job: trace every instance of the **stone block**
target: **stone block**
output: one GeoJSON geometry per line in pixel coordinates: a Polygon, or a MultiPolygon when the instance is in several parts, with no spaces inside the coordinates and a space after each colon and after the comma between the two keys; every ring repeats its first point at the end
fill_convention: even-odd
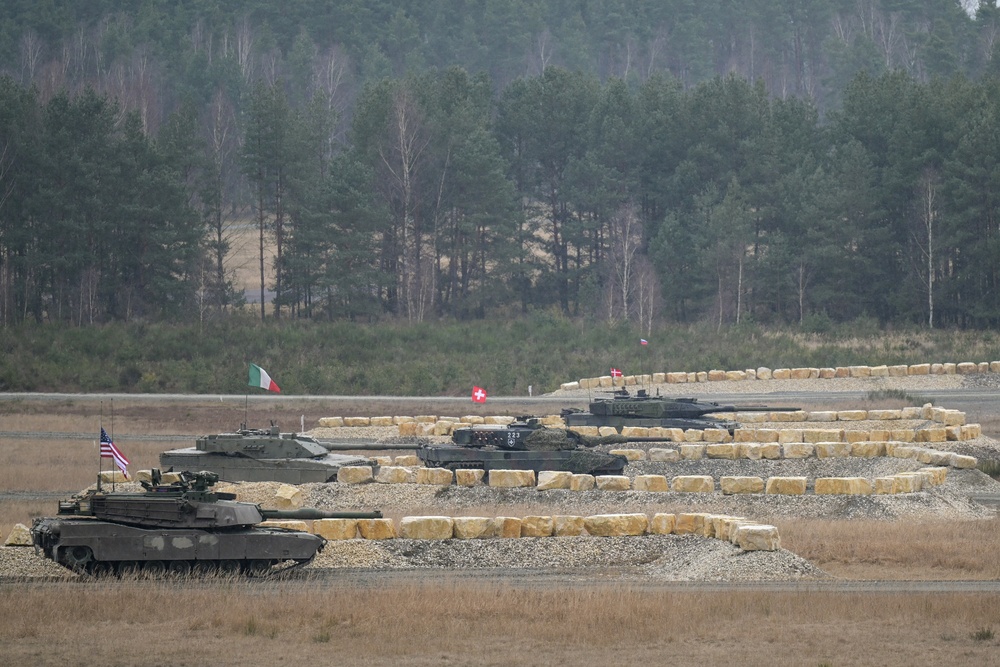
{"type": "Polygon", "coordinates": [[[773,375],[772,370],[766,367],[758,367],[756,370],[756,375],[757,379],[762,380],[768,380],[772,379],[773,375]]]}
{"type": "Polygon", "coordinates": [[[570,429],[571,430],[582,435],[593,437],[599,437],[599,430],[597,426],[575,426],[570,429]]]}
{"type": "Polygon", "coordinates": [[[454,481],[454,475],[453,471],[443,468],[416,468],[416,484],[423,484],[445,486],[450,486],[454,481]]]}
{"type": "Polygon", "coordinates": [[[777,460],[782,458],[783,449],[783,445],[779,443],[764,443],[759,445],[759,451],[762,459],[773,460],[777,460]]]}
{"type": "Polygon", "coordinates": [[[599,386],[603,388],[610,388],[614,386],[614,378],[611,376],[601,376],[598,378],[599,386]]]}
{"type": "Polygon", "coordinates": [[[105,471],[100,471],[99,474],[100,481],[103,483],[112,483],[116,484],[125,483],[129,481],[124,475],[121,470],[107,470],[105,471]]]}
{"type": "Polygon", "coordinates": [[[631,487],[631,481],[629,477],[621,475],[601,475],[595,476],[596,488],[602,491],[628,491],[631,487]]]}
{"type": "Polygon", "coordinates": [[[878,495],[893,494],[893,489],[895,477],[893,476],[884,476],[882,477],[876,477],[873,481],[873,494],[878,495]]]}
{"type": "Polygon", "coordinates": [[[943,427],[932,427],[921,429],[916,431],[915,441],[923,443],[939,443],[947,441],[947,430],[943,427]]]}
{"type": "Polygon", "coordinates": [[[392,416],[379,416],[375,417],[371,417],[370,420],[369,425],[375,427],[385,427],[394,425],[392,416]]]}
{"type": "Polygon", "coordinates": [[[375,481],[379,483],[393,484],[406,483],[416,483],[416,472],[419,468],[400,466],[380,466],[378,472],[375,476],[375,481]]]}
{"type": "Polygon", "coordinates": [[[345,427],[365,427],[370,426],[370,417],[345,417],[343,420],[345,427]]]}
{"type": "Polygon", "coordinates": [[[676,462],[680,460],[680,454],[676,449],[660,448],[650,448],[648,455],[650,461],[665,462],[676,462]]]}
{"type": "Polygon", "coordinates": [[[635,477],[633,484],[633,489],[637,491],[656,492],[665,492],[669,491],[669,486],[666,477],[662,475],[639,475],[635,477]]]}
{"type": "Polygon", "coordinates": [[[974,424],[966,424],[961,427],[961,440],[969,440],[976,439],[982,436],[982,428],[980,424],[976,423],[974,424]]]}
{"type": "Polygon", "coordinates": [[[782,429],[778,431],[779,437],[778,442],[782,444],[787,443],[799,443],[803,442],[802,429],[782,429]]]}
{"type": "Polygon", "coordinates": [[[484,424],[495,425],[508,425],[515,421],[515,418],[511,416],[496,415],[492,416],[484,416],[484,424]]]}
{"type": "Polygon", "coordinates": [[[908,375],[914,376],[923,375],[929,375],[931,371],[931,364],[927,363],[922,364],[909,365],[908,369],[908,375]]]}
{"type": "Polygon", "coordinates": [[[552,516],[527,516],[521,518],[521,537],[548,537],[552,536],[554,529],[554,521],[552,516]]]}
{"type": "Polygon", "coordinates": [[[953,375],[957,374],[957,364],[952,362],[947,362],[943,364],[943,374],[948,375],[953,375]]]}
{"type": "Polygon", "coordinates": [[[790,369],[783,368],[773,370],[772,375],[772,379],[777,380],[786,380],[790,379],[791,374],[790,369]]]}
{"type": "Polygon", "coordinates": [[[834,411],[811,411],[807,413],[807,417],[805,421],[812,422],[832,422],[837,421],[838,412],[834,411]]]}
{"type": "Polygon", "coordinates": [[[485,475],[485,470],[479,469],[459,469],[455,471],[456,484],[460,486],[467,487],[477,486],[483,483],[485,475]]]}
{"type": "Polygon", "coordinates": [[[571,391],[580,389],[580,382],[568,382],[560,384],[560,389],[566,391],[571,391]]]}
{"type": "Polygon", "coordinates": [[[705,456],[710,459],[720,459],[735,460],[737,457],[737,445],[734,443],[713,443],[705,446],[705,456]]]}
{"type": "Polygon", "coordinates": [[[725,371],[725,375],[724,379],[728,381],[742,381],[746,380],[746,372],[739,370],[731,370],[729,371],[725,371]]]}
{"type": "Polygon", "coordinates": [[[961,440],[962,430],[962,426],[946,426],[945,429],[946,433],[946,437],[948,441],[957,441],[961,440]]]}
{"type": "Polygon", "coordinates": [[[811,443],[783,443],[782,448],[783,458],[788,459],[799,459],[812,457],[815,453],[815,445],[811,443]]]}
{"type": "Polygon", "coordinates": [[[808,416],[808,412],[801,410],[797,410],[793,411],[780,411],[767,413],[768,415],[767,421],[776,423],[793,422],[802,422],[807,421],[808,416]]]}
{"type": "Polygon", "coordinates": [[[916,435],[916,431],[912,429],[891,429],[889,440],[900,442],[914,442],[916,435]]]}
{"type": "Polygon", "coordinates": [[[858,430],[844,430],[844,442],[851,443],[864,442],[870,440],[869,433],[870,432],[858,430]]]}
{"type": "Polygon", "coordinates": [[[847,378],[851,377],[850,372],[850,367],[835,367],[835,373],[834,378],[847,378]]]}
{"type": "Polygon", "coordinates": [[[436,422],[418,422],[416,426],[416,436],[434,436],[435,434],[436,422]]]}
{"type": "Polygon", "coordinates": [[[975,457],[957,454],[952,454],[950,458],[950,466],[959,469],[971,469],[976,467],[978,462],[975,457]]]}
{"type": "Polygon", "coordinates": [[[919,474],[907,473],[901,473],[893,476],[892,494],[905,493],[913,493],[921,490],[923,481],[923,477],[919,474]]]}
{"type": "Polygon", "coordinates": [[[780,538],[776,526],[756,524],[758,525],[740,525],[733,530],[731,541],[744,551],[775,551],[780,549],[780,538]]]}
{"type": "Polygon", "coordinates": [[[452,539],[454,532],[454,522],[451,517],[443,516],[417,516],[415,517],[405,517],[400,520],[399,527],[399,536],[404,539],[433,540],[439,540],[452,539]]]}
{"type": "Polygon", "coordinates": [[[939,421],[946,426],[960,426],[965,424],[966,416],[963,411],[951,409],[943,410],[942,417],[939,421]]]}
{"type": "Polygon", "coordinates": [[[371,466],[343,466],[338,469],[337,476],[337,482],[345,484],[362,484],[374,481],[373,470],[371,466]]]}
{"type": "Polygon", "coordinates": [[[33,546],[33,541],[31,533],[28,527],[21,523],[16,523],[4,542],[4,546],[33,546]]]}
{"type": "Polygon", "coordinates": [[[467,415],[460,418],[460,422],[464,424],[476,425],[480,425],[485,423],[485,417],[478,415],[467,415]]]}
{"type": "Polygon", "coordinates": [[[665,383],[666,377],[666,373],[662,372],[652,373],[652,384],[661,384],[665,383]]]}
{"type": "Polygon", "coordinates": [[[452,536],[457,539],[475,539],[490,538],[495,536],[495,524],[493,518],[485,517],[454,517],[452,521],[453,523],[453,532],[452,536]]]}
{"type": "Polygon", "coordinates": [[[590,535],[601,537],[636,536],[647,534],[649,522],[648,517],[644,514],[608,514],[588,516],[584,520],[585,528],[590,535]]]}
{"type": "Polygon", "coordinates": [[[611,454],[624,456],[629,462],[646,460],[646,453],[644,450],[636,449],[615,449],[608,451],[611,454]]]}
{"type": "Polygon", "coordinates": [[[684,442],[702,442],[704,439],[704,431],[701,429],[688,429],[684,431],[684,442]]]}
{"type": "MultiPolygon", "coordinates": [[[[272,502],[274,507],[279,510],[283,510],[298,509],[304,506],[304,495],[301,489],[297,486],[286,484],[282,484],[275,490],[272,502]]],[[[367,468],[370,474],[371,469],[367,468]]]]}
{"type": "Polygon", "coordinates": [[[759,477],[743,476],[723,476],[719,479],[721,492],[726,495],[735,494],[744,494],[763,493],[765,487],[763,479],[759,477]]]}
{"type": "Polygon", "coordinates": [[[455,426],[454,422],[444,420],[440,420],[434,424],[433,435],[436,436],[448,436],[452,434],[455,426]]]}
{"type": "Polygon", "coordinates": [[[394,539],[396,535],[395,527],[391,519],[385,518],[379,519],[364,519],[358,520],[358,529],[362,538],[370,540],[375,540],[394,539]]]}
{"type": "Polygon", "coordinates": [[[711,428],[702,430],[702,440],[705,442],[727,442],[732,440],[732,437],[726,429],[716,429],[711,428]]]}
{"type": "Polygon", "coordinates": [[[289,530],[305,532],[311,532],[309,523],[301,520],[267,520],[258,525],[262,527],[279,528],[289,530]]]}
{"type": "Polygon", "coordinates": [[[871,377],[887,377],[889,374],[889,368],[885,365],[880,365],[871,367],[871,377]]]}
{"type": "Polygon", "coordinates": [[[522,520],[518,517],[510,517],[498,516],[493,519],[493,533],[496,537],[510,539],[521,537],[521,526],[522,520]]]}
{"type": "Polygon", "coordinates": [[[610,426],[598,426],[598,432],[599,436],[603,437],[608,436],[613,436],[618,434],[617,428],[610,426]]]}
{"type": "Polygon", "coordinates": [[[652,534],[667,535],[673,533],[676,517],[674,514],[664,513],[655,513],[649,523],[649,532],[652,534]]]}
{"type": "Polygon", "coordinates": [[[412,467],[421,466],[422,464],[421,460],[415,455],[398,455],[393,458],[393,463],[395,466],[412,467]]]}
{"type": "Polygon", "coordinates": [[[873,420],[898,420],[902,418],[902,411],[898,409],[878,409],[874,410],[868,410],[868,419],[873,420]]]}
{"type": "Polygon", "coordinates": [[[567,471],[539,471],[537,474],[537,483],[536,487],[538,490],[569,489],[572,473],[567,471]]]}
{"type": "Polygon", "coordinates": [[[845,478],[817,478],[814,483],[814,490],[816,495],[870,495],[872,490],[870,482],[866,479],[858,477],[845,478]]]}
{"type": "Polygon", "coordinates": [[[582,536],[585,532],[585,519],[581,516],[557,515],[552,517],[553,521],[553,535],[557,537],[582,536]]]}
{"type": "Polygon", "coordinates": [[[936,486],[944,484],[947,478],[948,468],[944,466],[934,466],[920,470],[926,475],[930,475],[931,483],[936,486]]]}
{"type": "Polygon", "coordinates": [[[836,368],[825,367],[819,369],[819,375],[820,379],[832,379],[836,377],[836,368]]]}
{"type": "Polygon", "coordinates": [[[815,444],[815,454],[817,458],[839,458],[851,456],[852,444],[844,442],[820,442],[815,444]]]}
{"type": "Polygon", "coordinates": [[[867,410],[844,410],[837,412],[838,421],[862,421],[868,418],[867,410]]]}
{"type": "Polygon", "coordinates": [[[989,364],[989,371],[993,373],[1000,373],[1000,361],[990,361],[989,364]]]}
{"type": "Polygon", "coordinates": [[[688,476],[675,476],[672,480],[671,485],[671,489],[676,492],[697,493],[709,493],[714,492],[714,480],[712,476],[704,475],[692,475],[688,476]]]}
{"type": "Polygon", "coordinates": [[[358,535],[358,519],[319,519],[313,521],[313,532],[318,535],[328,540],[344,540],[355,539],[358,535]]]}
{"type": "Polygon", "coordinates": [[[401,437],[414,437],[417,435],[419,423],[413,421],[411,422],[405,422],[398,424],[398,432],[401,437]]]}
{"type": "Polygon", "coordinates": [[[849,367],[850,371],[850,377],[855,378],[864,378],[871,377],[871,367],[867,366],[860,365],[858,366],[853,366],[849,367]]]}
{"type": "Polygon", "coordinates": [[[738,526],[752,523],[741,517],[736,517],[725,515],[712,515],[709,519],[712,524],[712,530],[714,538],[726,541],[731,541],[732,533],[738,526]]]}
{"type": "Polygon", "coordinates": [[[502,488],[530,487],[535,486],[535,470],[514,470],[494,469],[489,472],[488,479],[489,487],[502,488]]]}
{"type": "Polygon", "coordinates": [[[683,383],[687,383],[687,373],[683,372],[667,372],[666,375],[666,381],[668,384],[683,383]]]}
{"type": "Polygon", "coordinates": [[[893,365],[888,367],[888,375],[891,377],[905,377],[909,374],[907,365],[893,365]]]}
{"type": "Polygon", "coordinates": [[[851,450],[850,455],[854,457],[867,458],[883,457],[886,456],[886,449],[884,440],[876,442],[859,442],[851,444],[851,450]]]}
{"type": "MultiPolygon", "coordinates": [[[[762,448],[766,444],[758,443],[739,443],[735,445],[736,449],[736,458],[740,459],[755,460],[760,460],[762,457],[762,448]]],[[[777,445],[777,443],[765,443],[768,445],[777,445]]]]}
{"type": "Polygon", "coordinates": [[[326,417],[324,418],[320,418],[318,421],[319,426],[325,428],[338,428],[344,426],[344,422],[342,417],[326,417]]]}
{"type": "Polygon", "coordinates": [[[775,495],[805,495],[807,487],[807,477],[769,477],[765,486],[765,493],[775,495]]]}
{"type": "Polygon", "coordinates": [[[680,513],[676,515],[673,533],[679,535],[691,534],[703,536],[705,532],[705,524],[706,520],[709,515],[706,513],[680,513]]]}
{"type": "Polygon", "coordinates": [[[679,449],[681,458],[685,460],[699,460],[705,457],[706,445],[702,444],[680,444],[679,449]]]}
{"type": "Polygon", "coordinates": [[[738,412],[733,415],[733,420],[734,420],[742,424],[754,424],[763,423],[768,420],[768,413],[760,412],[738,412]]]}
{"type": "Polygon", "coordinates": [[[570,481],[570,491],[588,491],[594,489],[596,485],[596,481],[594,476],[589,474],[573,474],[570,481]]]}
{"type": "Polygon", "coordinates": [[[807,443],[830,442],[839,442],[844,440],[844,431],[837,429],[803,429],[803,441],[807,443]]]}
{"type": "Polygon", "coordinates": [[[393,462],[392,457],[388,455],[381,455],[377,456],[370,457],[370,460],[374,466],[378,467],[385,466],[391,466],[393,462]]]}
{"type": "Polygon", "coordinates": [[[708,371],[707,377],[707,381],[712,382],[718,381],[722,381],[726,380],[726,371],[722,370],[714,369],[708,371]]]}

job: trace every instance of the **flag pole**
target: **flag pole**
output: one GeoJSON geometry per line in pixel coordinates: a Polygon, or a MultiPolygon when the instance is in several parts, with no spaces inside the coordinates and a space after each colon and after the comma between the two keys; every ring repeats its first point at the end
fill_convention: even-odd
{"type": "MultiPolygon", "coordinates": [[[[110,435],[112,443],[114,442],[114,415],[113,398],[110,401],[110,420],[111,435],[110,435]]],[[[112,492],[114,492],[116,487],[116,476],[112,469],[112,492]]]]}
{"type": "MultiPolygon", "coordinates": [[[[99,461],[99,472],[97,480],[97,491],[101,492],[101,475],[103,471],[103,457],[101,453],[100,436],[99,437],[98,449],[99,461]]],[[[103,430],[103,400],[100,403],[100,412],[99,427],[102,432],[103,430]]]]}

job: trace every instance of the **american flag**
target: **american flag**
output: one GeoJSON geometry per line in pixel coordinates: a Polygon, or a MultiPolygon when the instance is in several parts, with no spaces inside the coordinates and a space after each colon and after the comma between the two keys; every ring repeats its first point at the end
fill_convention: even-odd
{"type": "Polygon", "coordinates": [[[102,426],[100,436],[100,454],[101,458],[112,458],[117,466],[122,472],[127,480],[128,479],[127,466],[129,465],[129,461],[115,445],[103,427],[102,426]]]}

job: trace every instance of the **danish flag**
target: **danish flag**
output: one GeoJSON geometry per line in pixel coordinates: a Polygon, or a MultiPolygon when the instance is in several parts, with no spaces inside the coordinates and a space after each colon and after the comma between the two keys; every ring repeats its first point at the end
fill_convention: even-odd
{"type": "Polygon", "coordinates": [[[610,368],[610,373],[613,378],[616,377],[622,377],[623,374],[622,371],[616,368],[610,368]]]}

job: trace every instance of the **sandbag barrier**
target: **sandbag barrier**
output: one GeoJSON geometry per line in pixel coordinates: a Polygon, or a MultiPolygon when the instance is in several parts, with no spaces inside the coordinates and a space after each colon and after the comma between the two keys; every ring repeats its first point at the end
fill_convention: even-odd
{"type": "Polygon", "coordinates": [[[509,517],[475,517],[423,516],[405,517],[394,523],[392,519],[320,519],[312,521],[266,521],[263,525],[307,531],[335,541],[357,539],[375,540],[406,539],[424,540],[479,539],[499,538],[503,539],[588,536],[597,537],[628,537],[650,535],[694,535],[727,541],[746,551],[762,550],[771,551],[780,549],[780,538],[776,527],[751,521],[742,517],[704,513],[655,514],[651,517],[641,513],[584,516],[564,515],[509,517]]]}
{"type": "Polygon", "coordinates": [[[1000,373],[1000,361],[985,362],[937,363],[926,363],[911,365],[899,365],[857,366],[817,368],[785,368],[771,369],[763,366],[755,369],[737,370],[723,370],[667,372],[613,377],[609,375],[589,378],[561,384],[559,389],[567,391],[631,386],[636,385],[691,383],[722,381],[777,380],[900,377],[927,375],[967,375],[993,373],[1000,373]]]}

